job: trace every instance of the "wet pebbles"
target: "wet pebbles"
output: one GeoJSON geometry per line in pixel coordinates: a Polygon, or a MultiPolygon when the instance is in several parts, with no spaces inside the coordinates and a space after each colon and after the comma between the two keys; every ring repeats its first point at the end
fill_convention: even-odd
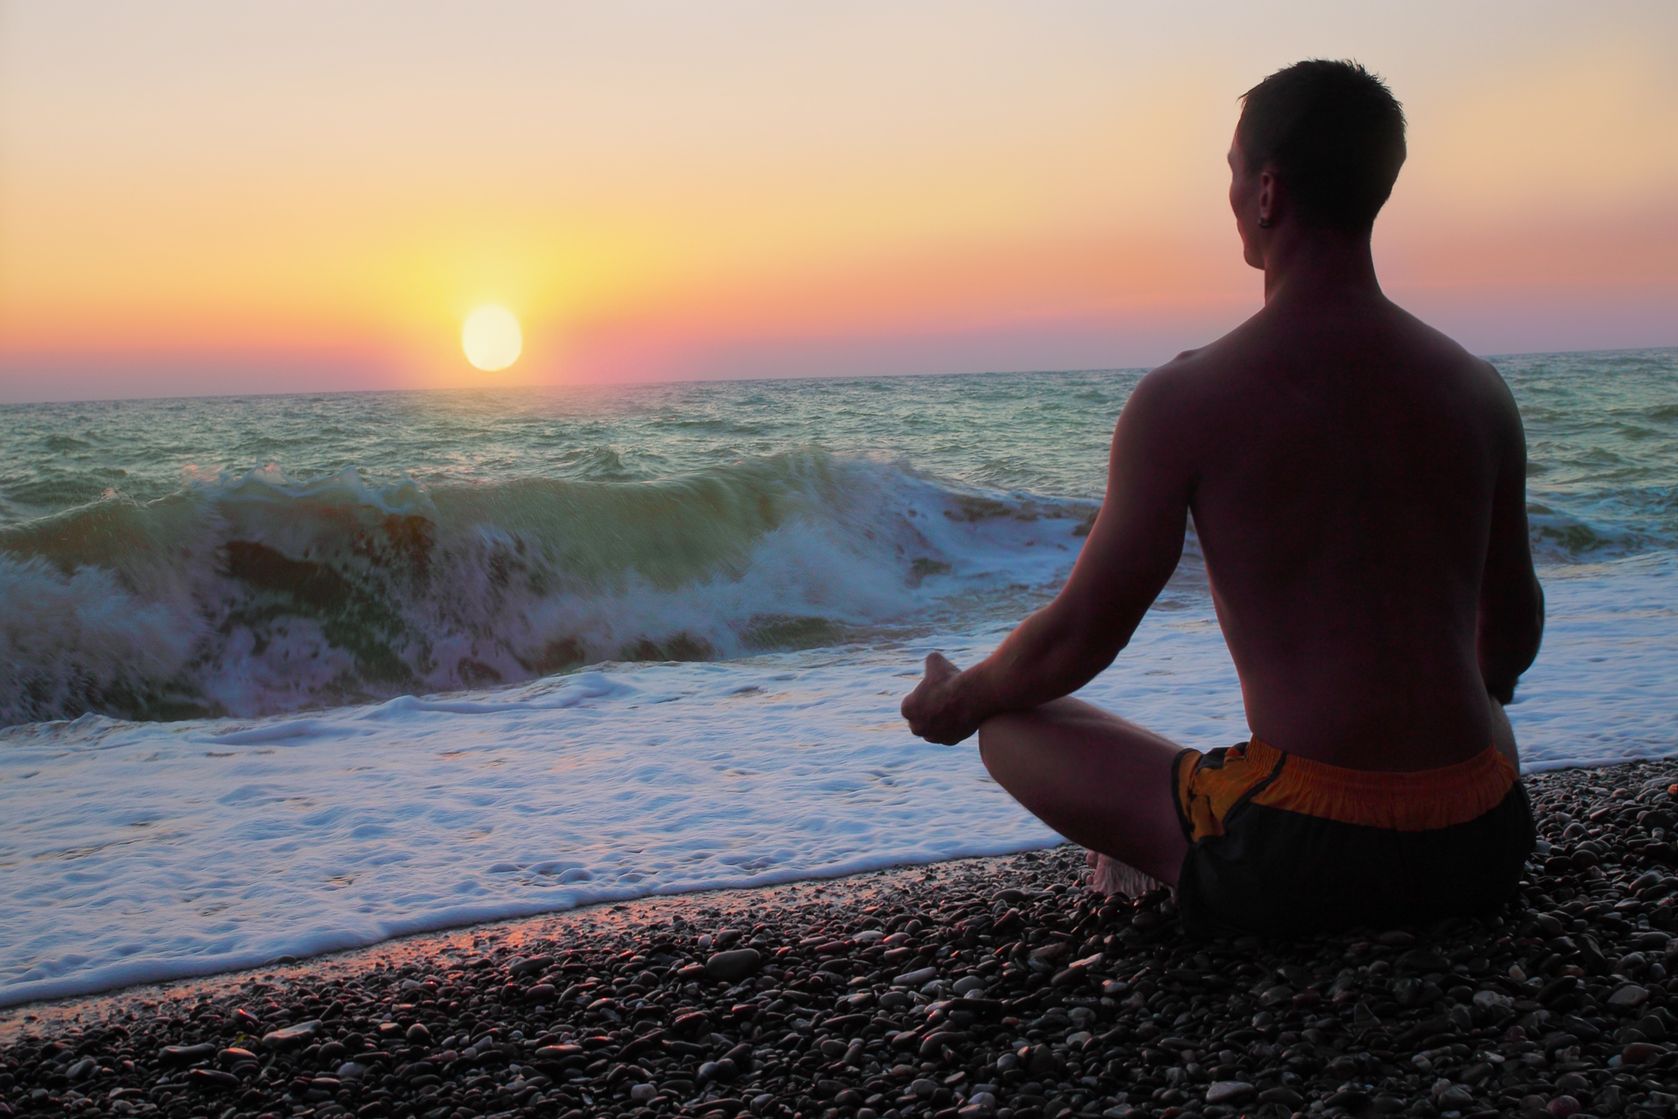
{"type": "Polygon", "coordinates": [[[1325,936],[1292,943],[1185,942],[1166,898],[1096,900],[1077,886],[1082,854],[1070,848],[752,892],[701,895],[575,915],[531,937],[525,925],[480,929],[456,937],[458,948],[232,981],[192,996],[109,1003],[98,1013],[43,1024],[0,1048],[0,1115],[590,1116],[605,1115],[948,1117],[1393,1115],[1578,1117],[1678,1115],[1678,761],[1554,773],[1530,779],[1543,837],[1517,907],[1497,918],[1325,936]]]}

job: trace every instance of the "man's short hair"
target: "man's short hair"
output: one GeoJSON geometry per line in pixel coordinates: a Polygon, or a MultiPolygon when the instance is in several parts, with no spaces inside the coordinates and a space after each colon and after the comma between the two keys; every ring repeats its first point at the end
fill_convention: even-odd
{"type": "Polygon", "coordinates": [[[1301,221],[1321,227],[1367,232],[1391,191],[1406,154],[1403,108],[1380,78],[1353,61],[1308,60],[1274,73],[1242,95],[1243,109],[1235,134],[1250,174],[1268,168],[1279,178],[1301,221]]]}

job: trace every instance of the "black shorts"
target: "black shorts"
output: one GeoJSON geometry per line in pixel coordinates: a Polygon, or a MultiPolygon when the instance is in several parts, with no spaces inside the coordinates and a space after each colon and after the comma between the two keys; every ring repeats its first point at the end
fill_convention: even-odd
{"type": "Polygon", "coordinates": [[[1185,929],[1194,934],[1247,933],[1284,936],[1362,925],[1380,928],[1490,911],[1510,900],[1536,837],[1529,802],[1513,764],[1493,746],[1462,763],[1427,771],[1397,772],[1354,770],[1292,756],[1257,740],[1207,753],[1185,749],[1174,762],[1173,776],[1179,817],[1190,846],[1178,877],[1178,901],[1185,929]]]}

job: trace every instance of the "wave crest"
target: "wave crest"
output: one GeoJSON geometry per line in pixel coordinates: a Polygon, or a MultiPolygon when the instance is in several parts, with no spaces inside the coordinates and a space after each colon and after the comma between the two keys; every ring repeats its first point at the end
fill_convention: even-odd
{"type": "Polygon", "coordinates": [[[746,460],[689,476],[652,482],[528,479],[429,489],[409,479],[378,485],[354,471],[299,481],[275,469],[194,479],[171,496],[144,505],[116,497],[0,532],[0,711],[0,724],[69,717],[91,710],[135,719],[254,714],[520,680],[603,660],[701,659],[834,643],[856,633],[903,626],[957,591],[1055,578],[1070,560],[1088,504],[957,488],[922,476],[903,465],[809,450],[746,460]]]}

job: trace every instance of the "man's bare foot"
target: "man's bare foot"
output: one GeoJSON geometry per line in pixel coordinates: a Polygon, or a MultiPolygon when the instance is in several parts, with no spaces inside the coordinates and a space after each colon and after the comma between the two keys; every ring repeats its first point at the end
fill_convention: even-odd
{"type": "Polygon", "coordinates": [[[1137,898],[1163,885],[1159,881],[1120,861],[1094,851],[1086,851],[1086,866],[1090,868],[1085,880],[1090,890],[1106,897],[1120,894],[1132,898],[1137,898]]]}

